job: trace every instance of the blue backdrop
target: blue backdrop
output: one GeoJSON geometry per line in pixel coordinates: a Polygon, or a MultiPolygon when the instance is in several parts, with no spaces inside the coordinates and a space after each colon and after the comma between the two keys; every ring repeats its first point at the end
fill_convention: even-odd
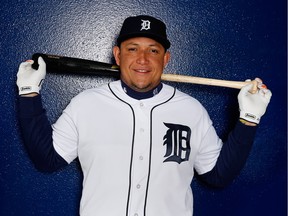
{"type": "MultiPolygon", "coordinates": [[[[271,1],[264,0],[189,0],[134,1],[78,0],[73,1],[55,0],[9,0],[2,0],[0,7],[0,68],[1,72],[0,83],[1,87],[0,102],[1,123],[0,130],[0,215],[74,216],[78,215],[78,211],[82,177],[81,170],[77,161],[61,171],[51,174],[44,174],[37,171],[28,157],[22,142],[17,121],[17,89],[15,83],[19,63],[30,58],[33,53],[39,52],[77,57],[112,63],[112,47],[123,20],[129,15],[147,14],[155,16],[165,21],[168,27],[168,34],[172,44],[171,51],[172,59],[165,72],[233,80],[243,80],[260,76],[274,93],[266,114],[262,119],[252,151],[244,169],[233,184],[222,190],[215,190],[207,188],[195,180],[191,184],[194,190],[195,204],[195,216],[214,215],[228,216],[273,215],[282,216],[286,215],[287,169],[287,131],[286,122],[287,118],[286,27],[286,0],[271,1]]],[[[237,90],[188,84],[170,83],[201,101],[208,111],[220,136],[225,138],[238,117],[237,90]]],[[[51,122],[55,121],[72,97],[82,90],[108,82],[112,78],[48,74],[43,86],[43,94],[44,104],[51,122]]]]}

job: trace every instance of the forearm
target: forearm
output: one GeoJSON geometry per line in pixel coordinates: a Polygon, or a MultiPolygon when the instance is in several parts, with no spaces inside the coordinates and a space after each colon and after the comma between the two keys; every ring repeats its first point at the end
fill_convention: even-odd
{"type": "Polygon", "coordinates": [[[66,165],[67,163],[55,150],[53,146],[52,133],[52,128],[44,110],[42,106],[41,98],[40,94],[32,97],[27,97],[19,96],[19,121],[21,129],[23,140],[28,153],[31,159],[34,163],[37,169],[47,172],[51,172],[56,170],[66,165]]]}
{"type": "Polygon", "coordinates": [[[253,143],[257,128],[256,126],[249,126],[245,125],[239,121],[236,125],[233,131],[231,131],[226,142],[224,143],[219,156],[217,160],[216,164],[212,170],[206,173],[199,176],[200,179],[209,185],[216,187],[222,187],[232,182],[239,173],[244,166],[251,149],[253,143]]]}

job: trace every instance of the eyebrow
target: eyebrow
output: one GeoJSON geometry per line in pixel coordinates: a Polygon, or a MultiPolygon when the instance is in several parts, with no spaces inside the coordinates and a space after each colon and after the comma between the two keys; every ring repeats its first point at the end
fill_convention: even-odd
{"type": "MultiPolygon", "coordinates": [[[[132,45],[140,46],[142,45],[136,42],[131,42],[129,43],[125,46],[132,45]]],[[[158,47],[161,45],[156,42],[154,43],[152,43],[147,46],[151,47],[154,46],[158,47]]]]}

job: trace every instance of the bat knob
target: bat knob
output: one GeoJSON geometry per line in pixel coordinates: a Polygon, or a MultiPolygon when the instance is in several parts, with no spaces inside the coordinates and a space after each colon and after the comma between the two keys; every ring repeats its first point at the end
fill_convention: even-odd
{"type": "Polygon", "coordinates": [[[39,66],[38,62],[38,58],[41,56],[44,60],[45,62],[45,59],[43,55],[39,53],[34,53],[32,56],[32,60],[35,62],[32,64],[32,68],[36,70],[37,70],[39,66]]]}
{"type": "Polygon", "coordinates": [[[249,92],[252,94],[253,94],[257,93],[258,89],[258,82],[256,80],[252,80],[251,83],[252,83],[252,87],[249,92]]]}

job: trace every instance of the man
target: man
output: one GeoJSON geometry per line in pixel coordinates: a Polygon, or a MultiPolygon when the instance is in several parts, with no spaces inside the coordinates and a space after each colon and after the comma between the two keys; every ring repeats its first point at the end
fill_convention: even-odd
{"type": "Polygon", "coordinates": [[[56,123],[51,126],[43,109],[39,92],[46,73],[45,64],[41,56],[38,60],[39,66],[38,71],[31,68],[32,60],[20,64],[17,82],[19,89],[19,115],[24,141],[30,155],[36,166],[43,171],[54,171],[70,163],[78,156],[83,172],[83,190],[80,208],[80,215],[85,216],[103,215],[166,216],[193,215],[193,197],[190,185],[195,170],[203,181],[210,185],[221,187],[231,182],[238,174],[243,166],[251,148],[256,130],[261,117],[265,112],[272,94],[262,83],[260,79],[256,79],[258,86],[257,92],[253,94],[249,92],[253,87],[251,83],[242,88],[238,96],[240,112],[240,119],[224,144],[217,135],[207,112],[197,100],[161,82],[161,75],[170,58],[169,48],[170,44],[166,34],[166,26],[161,20],[148,16],[128,17],[124,22],[117,40],[117,45],[112,49],[115,59],[121,70],[121,79],[98,88],[86,90],[73,98],[56,123]]]}

